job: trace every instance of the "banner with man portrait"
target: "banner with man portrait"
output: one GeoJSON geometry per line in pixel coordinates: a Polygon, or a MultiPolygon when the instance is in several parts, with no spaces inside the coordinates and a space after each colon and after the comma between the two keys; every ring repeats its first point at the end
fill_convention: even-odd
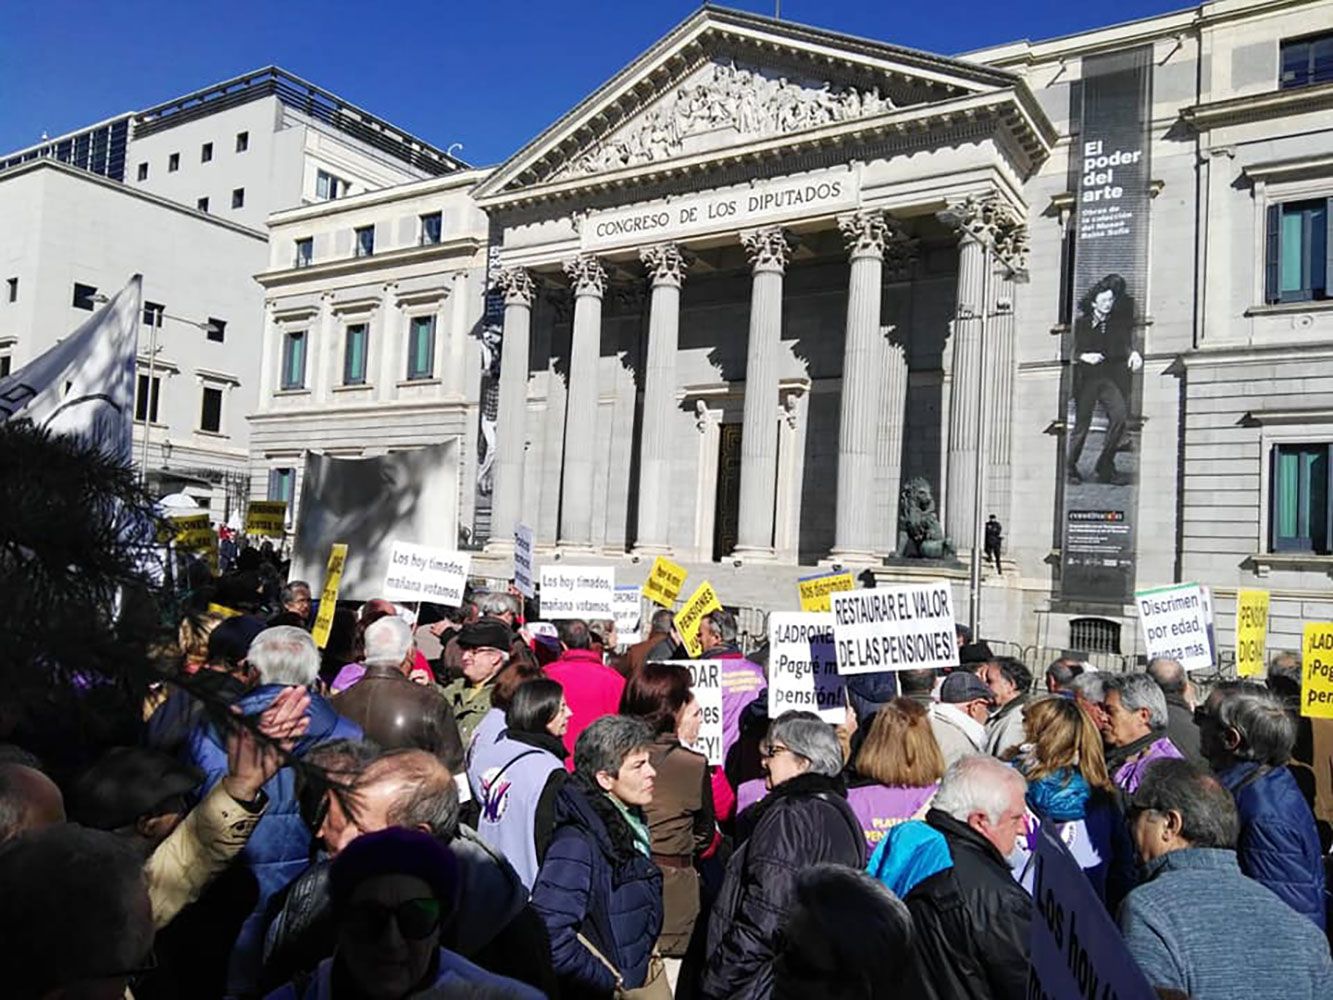
{"type": "Polygon", "coordinates": [[[1144,322],[1146,315],[1150,210],[1152,51],[1151,45],[1082,59],[1082,114],[1074,145],[1079,157],[1073,278],[1065,351],[1068,368],[1062,405],[1065,432],[1061,596],[1068,602],[1126,603],[1134,592],[1137,489],[1139,470],[1144,322]]]}

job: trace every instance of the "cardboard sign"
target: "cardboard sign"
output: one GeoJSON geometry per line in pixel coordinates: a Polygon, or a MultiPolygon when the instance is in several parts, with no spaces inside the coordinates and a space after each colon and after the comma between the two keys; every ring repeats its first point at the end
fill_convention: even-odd
{"type": "Polygon", "coordinates": [[[547,619],[614,619],[614,568],[565,565],[543,566],[540,576],[541,583],[540,604],[542,616],[547,619]]]}
{"type": "Polygon", "coordinates": [[[1136,592],[1135,597],[1145,641],[1147,659],[1164,658],[1176,660],[1188,671],[1211,668],[1213,664],[1208,633],[1207,604],[1199,586],[1191,583],[1136,592]]]}
{"type": "Polygon", "coordinates": [[[685,568],[660,555],[655,559],[647,579],[642,588],[643,596],[667,609],[672,609],[681,591],[687,572],[685,568]]]}
{"type": "Polygon", "coordinates": [[[312,630],[312,635],[317,646],[322,649],[326,647],[335,613],[341,578],[346,561],[348,546],[344,543],[336,543],[331,546],[330,555],[327,566],[324,585],[320,598],[319,608],[312,630]]]}
{"type": "Polygon", "coordinates": [[[1042,824],[1038,831],[1034,876],[1033,911],[1030,929],[1030,962],[1026,996],[1032,1000],[1063,1000],[1074,997],[1115,998],[1119,1000],[1154,1000],[1157,996],[1133,958],[1121,934],[1079,866],[1049,824],[1042,824]]]}
{"type": "Polygon", "coordinates": [[[173,515],[170,520],[174,528],[173,542],[177,551],[202,556],[215,573],[218,568],[218,537],[206,512],[197,514],[173,515]]]}
{"type": "Polygon", "coordinates": [[[640,588],[630,585],[616,586],[613,596],[614,617],[619,643],[623,646],[632,645],[640,640],[640,625],[642,614],[641,593],[640,588]]]}
{"type": "Polygon", "coordinates": [[[720,765],[724,763],[722,695],[723,691],[723,663],[718,660],[696,661],[650,661],[676,663],[689,669],[693,681],[692,692],[699,704],[701,712],[701,723],[698,741],[690,748],[707,756],[709,765],[720,765]]]}
{"type": "Polygon", "coordinates": [[[798,588],[802,612],[815,612],[824,613],[831,612],[831,593],[855,590],[855,582],[851,571],[806,577],[798,580],[798,588]]]}
{"type": "Polygon", "coordinates": [[[838,671],[843,675],[955,666],[959,664],[951,590],[949,583],[934,582],[832,593],[831,599],[838,671]]]}
{"type": "Polygon", "coordinates": [[[1301,714],[1306,717],[1326,719],[1333,718],[1333,623],[1306,623],[1303,630],[1302,659],[1301,714]]]}
{"type": "Polygon", "coordinates": [[[816,711],[825,721],[838,725],[846,722],[847,698],[844,679],[838,673],[834,635],[834,617],[832,613],[774,612],[769,615],[768,713],[770,719],[790,710],[816,711]]]}
{"type": "Polygon", "coordinates": [[[515,527],[514,538],[514,568],[513,579],[515,587],[523,596],[529,599],[535,597],[535,591],[532,567],[533,561],[534,536],[532,528],[519,522],[515,527]]]}
{"type": "Polygon", "coordinates": [[[287,501],[251,501],[248,506],[243,530],[248,535],[285,538],[287,501]]]}
{"type": "Polygon", "coordinates": [[[381,596],[392,601],[425,601],[448,607],[458,607],[462,604],[470,567],[471,554],[423,546],[401,541],[393,541],[381,596]]]}
{"type": "Polygon", "coordinates": [[[690,656],[697,657],[703,652],[699,637],[700,626],[704,616],[714,611],[723,610],[712,584],[704,580],[685,603],[675,617],[676,628],[690,656]]]}
{"type": "Polygon", "coordinates": [[[1239,589],[1236,596],[1235,645],[1235,657],[1238,675],[1242,677],[1264,676],[1266,672],[1266,639],[1268,627],[1270,596],[1268,591],[1255,589],[1239,589]]]}

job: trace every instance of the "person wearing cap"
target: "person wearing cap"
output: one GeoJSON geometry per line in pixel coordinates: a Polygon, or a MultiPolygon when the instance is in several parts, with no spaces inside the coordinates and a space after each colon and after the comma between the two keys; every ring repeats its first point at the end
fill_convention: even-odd
{"type": "MultiPolygon", "coordinates": [[[[442,689],[446,702],[453,712],[464,747],[468,746],[478,725],[491,709],[492,690],[497,676],[509,662],[513,635],[509,627],[500,619],[483,617],[461,627],[455,641],[461,651],[462,675],[442,689]]],[[[461,757],[459,762],[450,764],[451,771],[463,771],[461,757]]]]}
{"type": "Polygon", "coordinates": [[[541,1000],[543,993],[521,982],[491,973],[440,945],[441,929],[456,908],[459,888],[458,864],[450,851],[429,834],[416,830],[391,827],[358,837],[339,853],[330,870],[329,881],[338,941],[334,955],[320,963],[315,972],[269,994],[267,1000],[399,1000],[438,987],[493,989],[516,1000],[541,1000]]]}
{"type": "Polygon", "coordinates": [[[940,688],[939,701],[933,704],[930,711],[931,727],[944,758],[946,768],[965,755],[983,752],[986,742],[986,722],[995,699],[993,692],[978,676],[964,669],[952,673],[945,678],[940,688]]]}

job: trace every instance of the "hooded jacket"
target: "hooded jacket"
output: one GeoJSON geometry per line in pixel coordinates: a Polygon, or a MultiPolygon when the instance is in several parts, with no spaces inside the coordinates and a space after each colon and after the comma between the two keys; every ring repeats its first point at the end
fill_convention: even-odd
{"type": "Polygon", "coordinates": [[[722,888],[713,908],[708,931],[707,962],[700,995],[717,1000],[768,998],[772,991],[772,964],[777,952],[777,932],[792,902],[796,878],[802,869],[821,863],[835,863],[859,868],[865,864],[865,841],[860,824],[847,802],[842,778],[807,772],[779,784],[741,818],[739,835],[743,839],[728,863],[722,888]]]}
{"type": "Polygon", "coordinates": [[[572,771],[572,758],[577,738],[588,725],[603,715],[617,714],[626,679],[617,671],[604,665],[600,654],[590,649],[567,649],[557,661],[545,667],[545,675],[561,684],[571,715],[564,741],[569,758],[568,769],[572,771]]]}

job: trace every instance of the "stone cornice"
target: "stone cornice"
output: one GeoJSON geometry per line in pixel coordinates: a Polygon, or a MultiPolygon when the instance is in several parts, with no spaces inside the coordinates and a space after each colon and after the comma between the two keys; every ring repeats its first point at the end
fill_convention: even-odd
{"type": "Polygon", "coordinates": [[[1222,127],[1263,121],[1298,114],[1333,110],[1333,83],[1277,90],[1197,105],[1183,109],[1180,118],[1199,133],[1222,127]]]}
{"type": "Polygon", "coordinates": [[[297,268],[288,268],[258,273],[253,278],[264,288],[274,288],[303,283],[318,285],[322,278],[361,273],[371,282],[384,280],[380,274],[384,269],[400,265],[468,256],[479,251],[484,244],[480,237],[468,236],[448,239],[435,244],[417,245],[360,257],[342,257],[324,261],[319,261],[297,268]]]}

